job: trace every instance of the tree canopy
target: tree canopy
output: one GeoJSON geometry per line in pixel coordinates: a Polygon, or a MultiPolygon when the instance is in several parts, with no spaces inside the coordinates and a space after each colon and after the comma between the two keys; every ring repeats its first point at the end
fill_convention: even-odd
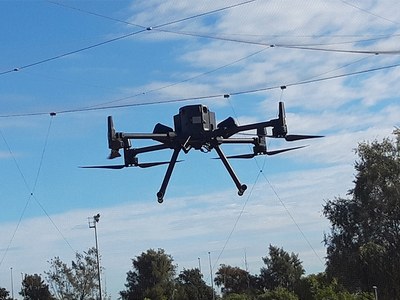
{"type": "Polygon", "coordinates": [[[263,260],[266,266],[261,269],[261,279],[263,283],[265,289],[272,290],[278,287],[282,287],[290,291],[294,291],[295,287],[300,281],[301,276],[305,273],[301,262],[296,254],[292,253],[290,254],[281,248],[271,245],[269,247],[269,256],[263,257],[263,260]]]}
{"type": "Polygon", "coordinates": [[[166,254],[163,249],[153,250],[155,249],[150,249],[144,252],[139,256],[132,260],[133,269],[127,273],[127,282],[125,285],[127,290],[120,292],[121,298],[125,300],[136,300],[148,298],[155,300],[171,299],[174,292],[174,278],[176,271],[176,267],[171,256],[166,254]]]}
{"type": "Polygon", "coordinates": [[[238,294],[245,293],[250,289],[250,274],[246,271],[238,267],[234,267],[222,264],[219,268],[216,274],[214,281],[217,286],[222,286],[222,294],[226,295],[234,293],[238,294]]]}
{"type": "Polygon", "coordinates": [[[77,252],[75,256],[75,261],[72,261],[70,267],[58,257],[56,257],[50,261],[50,270],[45,273],[55,296],[59,299],[72,300],[91,300],[95,298],[98,293],[99,284],[98,286],[96,250],[95,248],[90,248],[87,252],[79,253],[77,252]]]}
{"type": "Polygon", "coordinates": [[[36,299],[45,300],[52,300],[56,299],[50,293],[48,284],[46,284],[39,274],[35,274],[33,275],[25,275],[22,282],[22,286],[21,290],[20,295],[22,295],[24,300],[38,300],[36,299]]]}
{"type": "Polygon", "coordinates": [[[213,298],[213,292],[214,292],[212,288],[208,286],[202,278],[203,276],[198,268],[193,269],[184,269],[179,275],[177,279],[177,284],[175,290],[179,291],[175,295],[174,299],[179,300],[191,299],[196,300],[208,300],[213,298]]]}
{"type": "Polygon", "coordinates": [[[400,161],[400,132],[396,129],[394,141],[386,137],[383,141],[364,142],[359,145],[356,151],[359,157],[355,164],[356,173],[354,183],[354,188],[349,191],[350,198],[336,198],[327,202],[324,207],[324,213],[332,225],[330,233],[324,237],[327,248],[327,274],[332,278],[337,278],[349,291],[371,291],[373,286],[378,286],[380,299],[400,299],[400,161]]]}
{"type": "Polygon", "coordinates": [[[12,300],[9,296],[10,293],[4,288],[0,287],[0,300],[12,300]]]}

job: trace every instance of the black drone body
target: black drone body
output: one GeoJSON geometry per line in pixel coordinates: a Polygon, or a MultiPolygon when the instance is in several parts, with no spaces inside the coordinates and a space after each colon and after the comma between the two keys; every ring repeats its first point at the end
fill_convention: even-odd
{"type": "Polygon", "coordinates": [[[292,150],[298,149],[304,146],[268,151],[266,144],[267,133],[266,128],[272,127],[272,134],[267,137],[283,138],[287,141],[292,141],[322,137],[309,135],[288,135],[285,117],[284,103],[279,101],[279,111],[278,118],[263,122],[244,125],[237,125],[234,119],[230,117],[217,124],[214,112],[211,112],[205,105],[191,105],[180,108],[179,113],[174,116],[174,129],[160,123],[156,124],[152,133],[128,133],[115,131],[112,117],[108,116],[108,144],[111,151],[109,158],[113,159],[121,156],[119,150],[123,149],[124,165],[100,166],[93,166],[85,168],[101,168],[118,169],[134,166],[144,168],[165,164],[169,165],[157,196],[158,202],[162,203],[168,183],[180,152],[188,153],[192,149],[209,152],[214,149],[237,187],[239,196],[243,195],[248,186],[241,183],[227,159],[232,158],[252,158],[258,155],[273,155],[292,150]],[[139,163],[137,155],[143,153],[157,151],[163,149],[172,149],[173,151],[170,161],[139,163]],[[221,144],[253,144],[253,153],[230,156],[226,157],[221,148],[221,144]],[[130,140],[135,139],[149,139],[157,142],[157,144],[145,147],[132,148],[130,140]],[[256,130],[255,137],[237,138],[231,136],[247,130],[256,130]]]}

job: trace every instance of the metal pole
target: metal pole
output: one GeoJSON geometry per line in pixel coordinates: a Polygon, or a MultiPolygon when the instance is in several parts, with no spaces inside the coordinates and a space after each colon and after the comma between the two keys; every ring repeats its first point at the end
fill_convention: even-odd
{"type": "Polygon", "coordinates": [[[14,300],[14,293],[13,278],[13,269],[11,266],[10,270],[11,280],[11,295],[13,300],[14,300]]]}
{"type": "Polygon", "coordinates": [[[208,254],[209,258],[210,270],[211,283],[212,291],[212,299],[215,300],[214,284],[213,283],[213,274],[211,262],[211,256],[209,251],[208,254]]]}
{"type": "Polygon", "coordinates": [[[201,261],[199,256],[198,259],[199,271],[201,274],[201,261]]]}
{"type": "Polygon", "coordinates": [[[378,290],[377,286],[373,286],[375,298],[375,300],[378,300],[378,293],[377,288],[378,290]]]}
{"type": "Polygon", "coordinates": [[[96,253],[97,265],[98,280],[99,288],[99,300],[102,300],[101,280],[100,270],[99,251],[98,246],[97,227],[97,223],[99,222],[100,214],[96,214],[98,215],[93,216],[93,220],[92,224],[89,220],[89,226],[90,228],[94,228],[95,234],[96,253]]]}
{"type": "Polygon", "coordinates": [[[96,248],[97,266],[98,275],[99,289],[99,299],[102,300],[101,282],[100,265],[99,256],[98,241],[97,234],[97,230],[96,221],[95,226],[95,234],[96,248]]]}
{"type": "MultiPolygon", "coordinates": [[[[25,289],[23,285],[22,287],[22,295],[25,300],[25,289]]],[[[22,285],[24,282],[24,275],[21,271],[22,285]]],[[[25,276],[26,278],[26,275],[25,276]]]]}

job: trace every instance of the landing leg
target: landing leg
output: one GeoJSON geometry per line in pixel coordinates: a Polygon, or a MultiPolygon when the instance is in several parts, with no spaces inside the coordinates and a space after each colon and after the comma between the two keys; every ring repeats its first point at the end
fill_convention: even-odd
{"type": "Polygon", "coordinates": [[[181,149],[182,148],[176,148],[173,153],[169,164],[165,175],[161,186],[159,191],[157,194],[157,199],[159,203],[162,203],[163,202],[163,198],[165,194],[166,189],[170,179],[172,172],[177,161],[178,156],[181,149]]]}
{"type": "Polygon", "coordinates": [[[238,190],[238,195],[241,196],[242,196],[247,187],[245,184],[241,184],[241,183],[235,173],[228,161],[226,157],[219,146],[220,145],[215,145],[214,147],[220,158],[227,170],[235,184],[238,190]]]}

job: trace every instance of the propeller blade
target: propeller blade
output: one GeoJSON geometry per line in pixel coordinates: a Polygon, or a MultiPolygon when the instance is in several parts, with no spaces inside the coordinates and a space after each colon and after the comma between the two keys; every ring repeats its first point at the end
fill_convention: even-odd
{"type": "Polygon", "coordinates": [[[106,169],[121,169],[127,166],[124,165],[102,165],[98,166],[83,166],[79,168],[89,168],[106,169]]]}
{"type": "Polygon", "coordinates": [[[315,135],[286,135],[285,138],[286,141],[294,141],[306,139],[321,138],[325,136],[315,135]]]}
{"type": "MultiPolygon", "coordinates": [[[[165,161],[161,162],[156,162],[142,163],[138,163],[137,166],[142,168],[146,168],[156,166],[165,164],[169,164],[171,162],[169,161],[165,161]]],[[[176,161],[179,162],[181,161],[176,161]]]]}
{"type": "MultiPolygon", "coordinates": [[[[168,161],[164,161],[162,162],[158,162],[140,163],[136,164],[127,166],[125,165],[108,165],[90,166],[83,166],[79,168],[87,168],[106,169],[121,169],[127,167],[134,167],[147,168],[151,167],[171,163],[168,161]]],[[[181,162],[181,160],[180,160],[176,162],[181,162]]]]}
{"type": "Polygon", "coordinates": [[[269,151],[265,154],[269,155],[274,155],[289,151],[299,149],[306,147],[308,146],[297,146],[299,147],[295,147],[289,148],[281,149],[269,151]]]}
{"type": "MultiPolygon", "coordinates": [[[[299,146],[297,147],[287,148],[283,149],[268,151],[266,153],[254,154],[256,153],[243,154],[228,156],[226,157],[229,159],[250,159],[256,157],[254,156],[263,155],[269,155],[269,156],[278,154],[289,151],[303,148],[308,146],[299,146]]],[[[216,159],[218,159],[217,157],[216,159]]]]}
{"type": "Polygon", "coordinates": [[[256,156],[256,154],[252,153],[248,154],[244,154],[238,155],[227,156],[228,159],[232,159],[230,158],[237,159],[250,159],[256,156]]]}

